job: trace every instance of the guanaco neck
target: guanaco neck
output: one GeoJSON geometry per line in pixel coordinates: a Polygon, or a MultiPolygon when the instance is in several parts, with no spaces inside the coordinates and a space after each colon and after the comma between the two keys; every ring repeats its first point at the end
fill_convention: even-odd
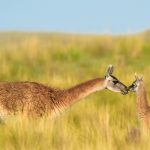
{"type": "Polygon", "coordinates": [[[75,86],[66,90],[63,97],[63,102],[64,100],[66,104],[67,103],[70,105],[89,95],[90,94],[100,90],[102,90],[106,88],[106,82],[105,78],[95,78],[97,79],[90,80],[75,86]]]}
{"type": "Polygon", "coordinates": [[[137,92],[136,90],[137,98],[137,108],[138,114],[140,118],[143,118],[147,112],[149,108],[147,98],[147,94],[144,83],[142,82],[138,88],[137,92]]]}

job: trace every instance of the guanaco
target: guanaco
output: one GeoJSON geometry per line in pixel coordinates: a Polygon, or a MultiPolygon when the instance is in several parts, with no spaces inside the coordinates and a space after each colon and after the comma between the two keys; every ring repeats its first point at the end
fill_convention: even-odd
{"type": "Polygon", "coordinates": [[[138,118],[140,119],[142,126],[149,127],[150,127],[150,107],[148,103],[147,97],[147,93],[144,81],[143,82],[143,77],[141,77],[141,78],[136,75],[135,76],[135,80],[128,88],[129,91],[134,92],[136,93],[136,97],[137,109],[138,118]]]}
{"type": "Polygon", "coordinates": [[[120,82],[116,77],[112,75],[113,71],[113,67],[114,66],[110,65],[107,70],[105,77],[100,78],[96,78],[85,82],[64,90],[56,89],[47,86],[40,83],[32,82],[26,81],[28,82],[0,82],[0,117],[4,117],[10,115],[14,115],[18,113],[21,113],[28,116],[39,116],[48,115],[52,116],[52,114],[55,114],[62,111],[64,109],[69,107],[75,103],[76,102],[94,92],[106,89],[111,90],[109,91],[119,92],[123,94],[127,94],[128,92],[127,86],[120,82]]]}

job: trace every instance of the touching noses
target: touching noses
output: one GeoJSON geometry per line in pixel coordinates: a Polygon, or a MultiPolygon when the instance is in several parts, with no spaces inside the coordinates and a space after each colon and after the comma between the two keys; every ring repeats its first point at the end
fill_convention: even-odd
{"type": "Polygon", "coordinates": [[[124,89],[123,94],[127,94],[128,92],[128,87],[126,86],[124,86],[124,89]]]}

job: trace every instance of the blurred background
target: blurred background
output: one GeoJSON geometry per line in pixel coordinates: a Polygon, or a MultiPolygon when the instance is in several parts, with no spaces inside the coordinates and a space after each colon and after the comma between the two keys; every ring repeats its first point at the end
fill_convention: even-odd
{"type": "MultiPolygon", "coordinates": [[[[115,67],[114,75],[127,85],[130,85],[134,79],[134,72],[144,75],[144,79],[148,93],[150,92],[150,83],[149,79],[150,69],[150,12],[149,8],[150,4],[149,0],[131,0],[121,1],[117,0],[111,1],[93,0],[71,1],[67,0],[59,1],[46,0],[40,1],[31,0],[21,1],[17,0],[11,1],[6,0],[0,3],[0,66],[1,70],[0,77],[0,81],[36,81],[54,87],[64,89],[93,78],[100,77],[104,77],[108,65],[112,63],[115,67]]],[[[144,149],[149,149],[150,143],[150,137],[142,137],[137,139],[136,135],[130,140],[129,133],[133,127],[140,129],[140,124],[137,116],[135,94],[131,93],[125,96],[105,90],[91,95],[75,105],[52,121],[48,118],[34,119],[29,120],[22,117],[11,118],[6,120],[6,124],[0,123],[0,149],[6,149],[13,150],[17,149],[22,150],[28,149],[45,150],[49,149],[64,150],[72,150],[76,149],[85,150],[100,150],[144,149]]]]}

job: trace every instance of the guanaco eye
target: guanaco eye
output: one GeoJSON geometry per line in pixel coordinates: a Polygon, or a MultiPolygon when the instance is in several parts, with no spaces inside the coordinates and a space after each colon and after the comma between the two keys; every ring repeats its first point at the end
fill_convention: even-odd
{"type": "Polygon", "coordinates": [[[137,86],[134,82],[132,86],[134,87],[138,87],[137,86]]]}
{"type": "Polygon", "coordinates": [[[119,83],[118,82],[117,80],[112,82],[115,84],[119,83]]]}

